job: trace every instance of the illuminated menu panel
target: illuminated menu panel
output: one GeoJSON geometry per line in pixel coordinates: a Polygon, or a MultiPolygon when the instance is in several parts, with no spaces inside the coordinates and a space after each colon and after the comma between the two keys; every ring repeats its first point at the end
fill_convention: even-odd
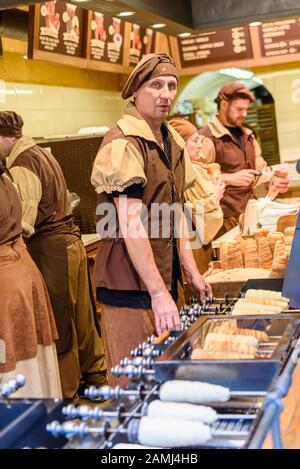
{"type": "Polygon", "coordinates": [[[130,40],[129,59],[129,63],[131,66],[135,66],[145,54],[154,53],[154,33],[153,29],[149,28],[143,28],[137,24],[131,24],[130,40]]]}
{"type": "Polygon", "coordinates": [[[293,18],[272,22],[264,23],[259,27],[259,31],[262,56],[267,57],[286,55],[292,55],[300,52],[300,18],[293,18]]]}
{"type": "Polygon", "coordinates": [[[115,64],[122,64],[123,60],[123,52],[124,34],[125,22],[119,18],[115,18],[98,12],[93,11],[91,15],[90,25],[89,26],[91,30],[90,49],[90,59],[115,64]]]}
{"type": "Polygon", "coordinates": [[[220,62],[233,61],[245,59],[253,57],[249,31],[248,27],[237,27],[226,30],[218,31],[213,31],[190,36],[186,38],[178,38],[178,45],[182,69],[183,68],[191,67],[220,62]]]}
{"type": "Polygon", "coordinates": [[[39,13],[38,50],[56,53],[76,57],[84,57],[85,53],[84,46],[85,24],[86,18],[86,12],[82,9],[73,4],[57,1],[50,1],[41,3],[39,13]]]}

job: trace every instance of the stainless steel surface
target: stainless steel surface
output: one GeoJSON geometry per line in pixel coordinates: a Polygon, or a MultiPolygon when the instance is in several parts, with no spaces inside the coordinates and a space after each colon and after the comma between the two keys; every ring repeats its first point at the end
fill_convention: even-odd
{"type": "Polygon", "coordinates": [[[300,320],[297,314],[290,313],[289,315],[249,317],[229,316],[201,316],[168,347],[154,363],[155,374],[158,381],[162,382],[171,379],[199,380],[209,382],[213,384],[221,384],[230,388],[232,392],[238,391],[253,392],[266,392],[277,372],[278,373],[287,356],[292,339],[300,333],[300,320]],[[219,322],[237,321],[237,326],[243,328],[264,330],[270,337],[270,343],[260,343],[258,348],[257,357],[253,359],[225,360],[194,360],[190,358],[192,350],[200,346],[206,335],[207,331],[213,331],[214,326],[219,322]]]}

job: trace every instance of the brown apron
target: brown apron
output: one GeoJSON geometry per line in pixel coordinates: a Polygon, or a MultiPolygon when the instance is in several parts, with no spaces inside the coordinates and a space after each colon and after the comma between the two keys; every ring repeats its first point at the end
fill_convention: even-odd
{"type": "Polygon", "coordinates": [[[72,349],[72,335],[71,320],[74,313],[69,293],[68,272],[67,243],[65,234],[56,233],[40,233],[35,237],[25,240],[29,252],[43,276],[48,290],[59,336],[58,340],[56,341],[57,353],[62,354],[72,349]]]}

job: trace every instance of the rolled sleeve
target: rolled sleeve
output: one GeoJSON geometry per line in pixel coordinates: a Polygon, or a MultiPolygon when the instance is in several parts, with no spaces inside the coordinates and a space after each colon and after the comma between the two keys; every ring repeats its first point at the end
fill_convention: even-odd
{"type": "Polygon", "coordinates": [[[101,148],[98,153],[94,164],[91,178],[91,182],[98,193],[106,192],[107,193],[111,193],[115,191],[121,192],[126,188],[134,184],[142,184],[143,186],[148,182],[144,170],[144,162],[143,158],[135,147],[131,143],[124,139],[117,139],[101,148]]]}
{"type": "Polygon", "coordinates": [[[205,169],[198,164],[196,169],[197,177],[192,186],[185,191],[185,199],[186,207],[190,209],[192,214],[192,218],[200,239],[204,245],[208,244],[213,238],[221,227],[223,223],[223,213],[219,202],[216,198],[213,192],[213,184],[205,169]]]}
{"type": "Polygon", "coordinates": [[[39,204],[42,196],[42,189],[40,180],[33,172],[20,166],[10,168],[10,172],[18,189],[22,204],[22,222],[23,234],[26,238],[32,236],[35,232],[35,224],[37,216],[39,204]]]}
{"type": "Polygon", "coordinates": [[[216,155],[215,146],[212,140],[208,137],[202,136],[202,137],[201,141],[202,145],[201,153],[199,157],[199,161],[204,164],[210,164],[215,162],[216,160],[216,155]]]}
{"type": "Polygon", "coordinates": [[[187,151],[185,149],[184,151],[185,171],[185,189],[188,189],[186,188],[191,187],[196,179],[197,175],[193,167],[189,156],[187,151]]]}

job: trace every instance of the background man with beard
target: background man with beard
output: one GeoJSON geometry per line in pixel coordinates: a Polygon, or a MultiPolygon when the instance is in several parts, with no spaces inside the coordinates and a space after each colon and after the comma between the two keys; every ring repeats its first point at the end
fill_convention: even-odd
{"type": "MultiPolygon", "coordinates": [[[[220,204],[224,214],[224,224],[217,236],[228,231],[238,224],[240,215],[244,213],[248,200],[254,197],[253,186],[258,183],[257,178],[260,174],[260,171],[266,164],[261,155],[261,150],[252,130],[243,125],[246,118],[249,106],[255,101],[255,97],[243,83],[235,82],[229,82],[222,86],[215,101],[219,107],[217,113],[206,126],[199,130],[200,135],[204,135],[202,153],[204,154],[206,163],[216,162],[220,164],[222,173],[221,177],[226,186],[225,192],[220,204]]],[[[276,192],[284,192],[288,190],[289,178],[272,178],[267,190],[270,196],[276,192]]]]}

